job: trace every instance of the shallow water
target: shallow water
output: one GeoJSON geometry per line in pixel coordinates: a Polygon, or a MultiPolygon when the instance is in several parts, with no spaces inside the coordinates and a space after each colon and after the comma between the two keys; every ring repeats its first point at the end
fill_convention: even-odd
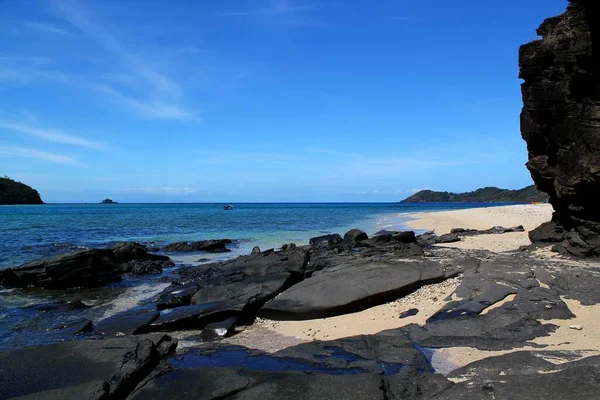
{"type": "MultiPolygon", "coordinates": [[[[389,203],[277,203],[253,204],[234,204],[234,210],[224,211],[222,204],[121,204],[111,205],[89,204],[67,204],[24,206],[0,206],[0,268],[13,267],[32,260],[84,248],[104,246],[122,241],[140,241],[160,245],[172,242],[223,238],[236,239],[231,256],[246,254],[256,245],[264,249],[290,242],[305,244],[310,237],[330,233],[343,233],[352,228],[360,228],[371,234],[380,229],[391,229],[403,224],[405,213],[491,206],[495,204],[411,204],[389,203]]],[[[182,255],[180,261],[187,263],[192,262],[195,255],[182,255]]],[[[210,259],[222,259],[224,255],[206,255],[210,259]]]]}

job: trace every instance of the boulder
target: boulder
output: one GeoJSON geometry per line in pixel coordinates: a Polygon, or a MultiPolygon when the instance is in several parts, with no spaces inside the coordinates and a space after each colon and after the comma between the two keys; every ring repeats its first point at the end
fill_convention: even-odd
{"type": "Polygon", "coordinates": [[[137,334],[143,333],[149,331],[149,325],[161,315],[154,305],[144,305],[135,307],[107,318],[101,321],[97,324],[95,329],[98,334],[109,336],[119,336],[137,334]]]}
{"type": "Polygon", "coordinates": [[[343,241],[342,237],[338,234],[327,234],[329,235],[324,235],[316,237],[314,237],[309,240],[309,244],[312,246],[329,246],[338,244],[342,242],[343,241]]]}
{"type": "Polygon", "coordinates": [[[230,250],[226,248],[226,244],[230,244],[233,242],[229,239],[217,239],[215,240],[208,240],[192,242],[178,242],[170,244],[164,247],[163,250],[169,252],[185,252],[204,251],[214,253],[225,252],[229,252],[230,250]]]}
{"type": "Polygon", "coordinates": [[[345,233],[344,237],[344,241],[346,241],[352,243],[361,241],[366,240],[368,239],[368,235],[363,231],[359,229],[353,229],[345,233]]]}
{"type": "Polygon", "coordinates": [[[529,159],[527,166],[538,189],[548,194],[554,210],[552,221],[533,231],[529,236],[533,242],[556,242],[555,250],[577,257],[600,257],[600,150],[600,59],[598,55],[600,47],[600,3],[592,0],[571,0],[565,14],[545,20],[536,32],[542,38],[520,47],[520,76],[524,81],[522,85],[523,109],[521,115],[521,134],[527,144],[529,159]]]}
{"type": "Polygon", "coordinates": [[[108,249],[91,249],[66,254],[31,262],[10,270],[0,272],[0,281],[3,285],[17,287],[33,286],[54,289],[62,289],[78,287],[87,287],[100,286],[112,282],[117,282],[121,280],[121,276],[126,270],[126,266],[118,260],[112,251],[108,249]]]}
{"type": "Polygon", "coordinates": [[[169,257],[163,255],[151,254],[149,252],[148,247],[142,244],[134,242],[123,242],[110,247],[109,249],[113,251],[118,260],[125,263],[136,260],[168,261],[169,257]]]}
{"type": "Polygon", "coordinates": [[[260,310],[259,315],[264,318],[280,320],[300,320],[322,318],[356,312],[395,300],[424,285],[440,282],[458,274],[458,269],[446,268],[439,264],[423,260],[415,260],[411,262],[379,262],[348,259],[344,267],[336,270],[330,267],[292,287],[267,304],[260,310]]]}
{"type": "Polygon", "coordinates": [[[128,272],[134,275],[159,274],[163,273],[163,268],[168,268],[176,266],[172,261],[168,260],[133,260],[128,263],[128,272]]]}
{"type": "Polygon", "coordinates": [[[20,349],[0,352],[0,398],[22,397],[41,399],[124,399],[151,370],[158,365],[162,358],[174,350],[177,342],[165,335],[149,335],[141,337],[128,337],[103,340],[95,340],[75,341],[46,346],[26,347],[20,349]]]}
{"type": "Polygon", "coordinates": [[[193,326],[198,330],[208,323],[219,321],[232,317],[238,317],[243,321],[253,320],[257,311],[266,302],[295,284],[303,280],[308,259],[308,253],[299,247],[288,251],[264,252],[259,255],[243,256],[227,262],[184,268],[178,271],[181,280],[186,282],[182,285],[175,285],[166,289],[160,296],[156,304],[158,309],[177,307],[174,311],[164,314],[152,325],[152,330],[173,329],[169,326],[193,326]]]}
{"type": "Polygon", "coordinates": [[[211,303],[197,304],[179,307],[162,313],[158,318],[151,323],[149,327],[150,331],[159,332],[164,332],[180,330],[197,330],[202,329],[212,323],[222,321],[229,318],[238,316],[242,309],[233,307],[225,302],[215,302],[211,303]]]}

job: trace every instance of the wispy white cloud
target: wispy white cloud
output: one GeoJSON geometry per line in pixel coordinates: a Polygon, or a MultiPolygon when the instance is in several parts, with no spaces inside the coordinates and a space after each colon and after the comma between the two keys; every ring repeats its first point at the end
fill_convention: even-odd
{"type": "Polygon", "coordinates": [[[106,146],[101,143],[91,141],[81,137],[64,133],[60,131],[37,128],[26,124],[0,120],[0,128],[26,135],[39,138],[46,141],[83,147],[97,149],[106,149],[106,146]]]}
{"type": "Polygon", "coordinates": [[[129,192],[146,194],[159,195],[171,195],[173,196],[178,195],[182,195],[186,196],[192,194],[196,194],[197,190],[193,188],[183,187],[142,187],[140,188],[134,188],[120,189],[119,192],[129,192]]]}
{"type": "Polygon", "coordinates": [[[177,104],[167,103],[160,100],[140,100],[130,96],[127,96],[110,86],[103,84],[94,84],[88,85],[93,89],[107,95],[113,100],[136,111],[145,118],[166,119],[173,119],[183,121],[199,121],[202,119],[195,113],[177,104]]]}
{"type": "Polygon", "coordinates": [[[69,156],[57,154],[36,149],[14,146],[4,146],[0,145],[0,156],[7,156],[22,157],[46,161],[61,164],[81,166],[82,164],[76,159],[69,156]]]}
{"type": "Polygon", "coordinates": [[[150,85],[155,91],[174,96],[179,96],[181,89],[178,83],[166,75],[155,70],[152,66],[150,62],[129,49],[114,35],[103,29],[100,25],[95,23],[90,16],[90,12],[82,7],[80,2],[76,2],[65,0],[55,0],[54,3],[67,21],[77,28],[88,37],[99,44],[107,51],[113,55],[118,56],[128,69],[138,77],[150,85]]]}
{"type": "Polygon", "coordinates": [[[311,16],[311,12],[317,8],[314,3],[306,1],[296,0],[272,0],[263,7],[249,8],[221,12],[218,15],[225,17],[240,17],[259,18],[270,23],[293,26],[323,26],[324,24],[311,16]]]}
{"type": "Polygon", "coordinates": [[[29,29],[43,33],[48,33],[66,36],[70,36],[74,37],[77,36],[75,33],[57,26],[50,24],[37,21],[26,21],[22,23],[22,24],[29,29]]]}
{"type": "Polygon", "coordinates": [[[242,10],[223,12],[218,15],[224,16],[241,16],[264,15],[290,15],[313,10],[314,6],[307,3],[300,3],[296,1],[286,0],[273,0],[269,5],[265,7],[242,10]]]}
{"type": "Polygon", "coordinates": [[[0,82],[12,84],[28,84],[32,82],[44,80],[45,81],[51,81],[63,83],[70,83],[72,80],[70,76],[56,69],[53,60],[47,57],[29,56],[4,56],[0,58],[0,82]]]}
{"type": "Polygon", "coordinates": [[[115,63],[121,67],[123,71],[113,71],[102,74],[97,79],[81,76],[75,78],[77,84],[105,94],[112,101],[129,108],[144,118],[153,119],[170,119],[190,121],[200,121],[199,117],[187,107],[182,104],[182,87],[176,80],[156,68],[154,60],[143,56],[127,46],[121,37],[105,28],[105,24],[94,20],[93,16],[101,13],[93,9],[86,8],[83,3],[69,0],[54,0],[53,4],[58,13],[83,36],[103,48],[111,58],[111,63],[115,63]]]}

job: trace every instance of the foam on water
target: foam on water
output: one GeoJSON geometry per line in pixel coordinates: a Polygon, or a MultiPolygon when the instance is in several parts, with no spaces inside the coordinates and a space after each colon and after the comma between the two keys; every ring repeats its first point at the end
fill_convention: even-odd
{"type": "Polygon", "coordinates": [[[144,301],[148,300],[157,295],[169,286],[169,283],[157,282],[151,282],[145,283],[127,289],[113,300],[108,303],[101,306],[103,308],[109,307],[98,320],[98,322],[111,316],[129,309],[138,305],[144,301]]]}

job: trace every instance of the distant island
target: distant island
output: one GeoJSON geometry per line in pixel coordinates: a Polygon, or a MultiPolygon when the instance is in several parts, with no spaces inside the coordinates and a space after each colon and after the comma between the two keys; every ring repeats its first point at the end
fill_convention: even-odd
{"type": "Polygon", "coordinates": [[[118,204],[118,202],[116,202],[111,199],[107,198],[108,199],[104,199],[101,203],[102,204],[118,204]]]}
{"type": "Polygon", "coordinates": [[[443,203],[448,202],[468,203],[473,202],[545,202],[547,199],[547,194],[538,191],[534,185],[532,185],[522,189],[516,190],[503,189],[495,187],[487,187],[475,190],[474,192],[461,193],[441,192],[428,190],[422,190],[407,198],[401,201],[401,203],[424,203],[439,202],[443,203]]]}
{"type": "Polygon", "coordinates": [[[32,204],[44,204],[38,191],[23,183],[13,180],[8,177],[0,178],[0,205],[9,205],[32,204]]]}

